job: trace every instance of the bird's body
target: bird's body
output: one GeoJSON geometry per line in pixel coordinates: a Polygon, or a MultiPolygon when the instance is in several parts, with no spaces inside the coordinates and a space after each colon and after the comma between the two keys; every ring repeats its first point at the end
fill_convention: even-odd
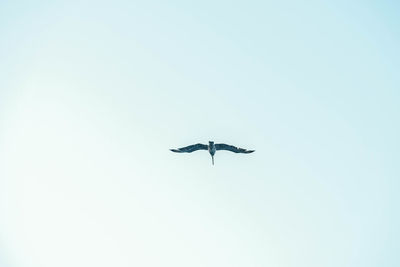
{"type": "Polygon", "coordinates": [[[217,150],[227,150],[236,153],[246,153],[246,154],[254,152],[256,150],[248,150],[225,144],[215,144],[214,141],[209,141],[209,145],[202,144],[200,143],[184,147],[177,149],[169,149],[173,152],[182,153],[190,153],[199,150],[208,150],[212,158],[212,163],[214,166],[214,156],[217,150]]]}
{"type": "Polygon", "coordinates": [[[216,148],[214,143],[213,141],[209,141],[208,150],[210,154],[212,157],[212,163],[214,166],[214,156],[216,152],[216,148]]]}

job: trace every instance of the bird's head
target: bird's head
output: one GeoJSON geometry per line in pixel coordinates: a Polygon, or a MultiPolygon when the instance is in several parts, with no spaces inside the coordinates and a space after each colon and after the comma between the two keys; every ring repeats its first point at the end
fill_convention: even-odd
{"type": "Polygon", "coordinates": [[[214,141],[209,141],[209,145],[213,145],[214,143],[214,141]]]}

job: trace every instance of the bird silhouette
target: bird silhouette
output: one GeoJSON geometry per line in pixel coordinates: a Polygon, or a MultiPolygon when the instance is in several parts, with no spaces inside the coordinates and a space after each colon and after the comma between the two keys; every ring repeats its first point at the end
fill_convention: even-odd
{"type": "Polygon", "coordinates": [[[199,150],[208,150],[212,158],[212,163],[214,166],[214,156],[217,150],[227,150],[236,153],[244,153],[246,154],[254,152],[256,150],[248,150],[230,145],[221,143],[219,144],[215,144],[214,141],[209,141],[209,144],[207,145],[199,143],[176,149],[169,149],[173,152],[180,153],[190,153],[199,150]]]}

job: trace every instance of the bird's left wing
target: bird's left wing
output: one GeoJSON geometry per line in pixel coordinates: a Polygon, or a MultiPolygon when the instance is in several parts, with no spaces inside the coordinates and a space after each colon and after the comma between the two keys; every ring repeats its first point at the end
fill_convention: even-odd
{"type": "Polygon", "coordinates": [[[180,148],[176,149],[170,149],[172,152],[183,153],[183,152],[190,153],[197,150],[208,150],[208,146],[207,145],[198,143],[199,144],[196,144],[180,148]]]}
{"type": "Polygon", "coordinates": [[[231,145],[223,144],[215,144],[216,150],[227,150],[236,153],[251,153],[255,151],[256,150],[248,150],[241,148],[236,147],[231,145]]]}

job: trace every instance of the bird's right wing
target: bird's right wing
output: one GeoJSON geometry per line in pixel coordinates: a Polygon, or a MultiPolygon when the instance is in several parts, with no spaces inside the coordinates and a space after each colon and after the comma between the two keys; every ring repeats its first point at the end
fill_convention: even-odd
{"type": "Polygon", "coordinates": [[[208,150],[208,146],[203,144],[197,143],[199,144],[196,144],[180,148],[176,149],[170,149],[172,152],[183,153],[183,152],[190,153],[194,151],[201,150],[208,150]]]}
{"type": "Polygon", "coordinates": [[[256,150],[248,150],[241,148],[236,147],[231,145],[223,144],[215,144],[216,150],[227,150],[236,153],[251,153],[255,151],[256,150]]]}

